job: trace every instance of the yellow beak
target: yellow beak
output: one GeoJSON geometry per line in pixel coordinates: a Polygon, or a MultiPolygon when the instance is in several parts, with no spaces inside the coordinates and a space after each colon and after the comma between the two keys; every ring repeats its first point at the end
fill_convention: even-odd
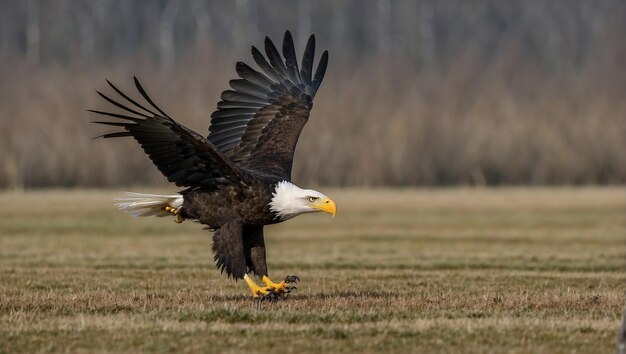
{"type": "Polygon", "coordinates": [[[336,213],[336,204],[331,199],[327,198],[323,198],[315,201],[316,202],[311,203],[311,207],[326,212],[330,214],[334,217],[336,213]]]}

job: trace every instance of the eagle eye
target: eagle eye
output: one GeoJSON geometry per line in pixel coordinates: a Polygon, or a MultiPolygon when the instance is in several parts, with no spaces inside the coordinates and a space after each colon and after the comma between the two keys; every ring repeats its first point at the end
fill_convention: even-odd
{"type": "Polygon", "coordinates": [[[309,202],[313,202],[318,199],[318,198],[310,196],[311,197],[308,197],[309,202]]]}

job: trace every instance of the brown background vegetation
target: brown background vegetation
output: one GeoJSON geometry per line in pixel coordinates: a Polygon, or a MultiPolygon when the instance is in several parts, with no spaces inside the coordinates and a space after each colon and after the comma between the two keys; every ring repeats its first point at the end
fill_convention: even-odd
{"type": "Polygon", "coordinates": [[[251,61],[248,45],[261,46],[264,34],[279,42],[285,29],[292,29],[300,52],[308,33],[316,33],[319,48],[330,49],[330,65],[310,120],[300,140],[294,168],[294,180],[300,184],[346,185],[553,184],[626,183],[626,4],[622,1],[367,1],[240,1],[220,2],[188,1],[32,1],[0,1],[0,187],[19,188],[54,186],[112,186],[136,184],[164,184],[164,180],[133,141],[91,141],[104,130],[87,123],[95,119],[84,110],[107,108],[93,90],[106,90],[105,77],[132,91],[132,75],[137,75],[164,110],[184,124],[200,132],[207,132],[209,116],[233,73],[235,60],[251,61]]]}

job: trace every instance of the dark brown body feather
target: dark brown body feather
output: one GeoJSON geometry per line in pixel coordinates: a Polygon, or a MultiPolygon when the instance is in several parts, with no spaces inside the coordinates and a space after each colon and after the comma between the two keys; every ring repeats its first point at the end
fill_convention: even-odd
{"type": "Polygon", "coordinates": [[[269,203],[271,202],[273,187],[279,180],[257,176],[250,185],[242,186],[226,186],[214,191],[198,190],[191,190],[184,193],[184,201],[181,211],[183,217],[187,219],[194,219],[214,230],[219,228],[230,220],[239,219],[246,225],[257,226],[272,224],[279,221],[274,213],[270,211],[269,203]]]}
{"type": "Polygon", "coordinates": [[[106,134],[101,137],[109,138],[130,136],[137,140],[156,166],[170,181],[186,189],[180,192],[185,199],[179,213],[182,217],[196,220],[214,230],[213,249],[217,266],[233,278],[242,278],[248,270],[260,275],[267,275],[263,226],[281,221],[269,208],[275,185],[282,180],[290,181],[293,156],[298,138],[308,119],[314,96],[322,81],[327,66],[328,54],[324,52],[313,76],[315,38],[310,36],[302,60],[302,69],[298,69],[292,37],[286,31],[282,48],[284,62],[274,44],[266,36],[265,45],[266,59],[257,48],[252,47],[253,58],[264,73],[258,72],[242,62],[237,62],[236,69],[241,78],[229,81],[232,89],[223,92],[216,111],[212,114],[209,135],[205,138],[176,122],[154,103],[136,78],[135,83],[137,89],[148,105],[138,103],[109,82],[114,91],[127,101],[122,104],[99,92],[105,100],[121,109],[123,113],[96,111],[91,112],[120,119],[116,121],[95,122],[102,124],[121,127],[122,131],[106,134]]]}

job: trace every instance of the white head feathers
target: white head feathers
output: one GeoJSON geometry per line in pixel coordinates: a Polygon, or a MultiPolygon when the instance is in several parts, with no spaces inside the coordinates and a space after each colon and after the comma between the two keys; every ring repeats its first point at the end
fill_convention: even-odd
{"type": "Polygon", "coordinates": [[[273,197],[270,203],[270,210],[276,213],[283,221],[294,217],[300,214],[305,213],[319,211],[319,209],[313,208],[309,205],[313,199],[322,199],[327,198],[325,195],[317,191],[308,189],[302,189],[287,181],[282,181],[277,184],[273,193],[273,197]]]}

